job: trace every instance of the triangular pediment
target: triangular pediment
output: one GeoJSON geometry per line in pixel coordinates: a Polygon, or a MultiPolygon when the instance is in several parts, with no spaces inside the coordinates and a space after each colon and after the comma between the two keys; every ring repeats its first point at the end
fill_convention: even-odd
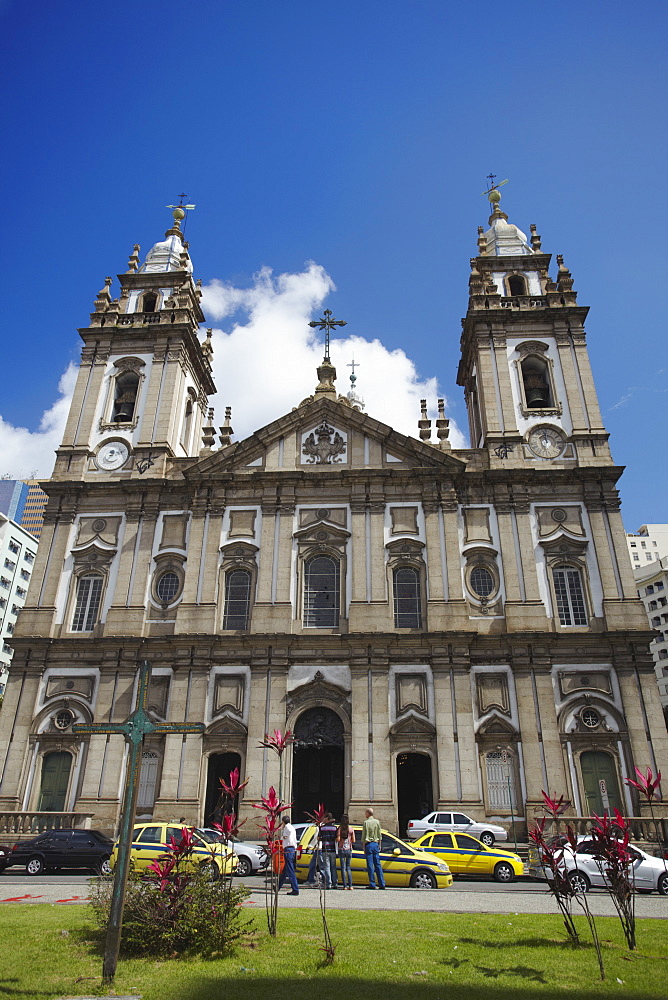
{"type": "Polygon", "coordinates": [[[336,470],[383,468],[393,469],[426,467],[437,468],[455,475],[465,470],[465,463],[448,452],[398,432],[368,415],[339,402],[327,399],[317,399],[301,406],[259,429],[245,439],[202,457],[184,470],[185,479],[211,478],[221,473],[245,473],[251,475],[263,470],[279,473],[283,470],[324,473],[336,470]]]}
{"type": "Polygon", "coordinates": [[[414,711],[410,711],[404,716],[393,724],[390,729],[391,736],[415,736],[432,737],[435,733],[435,729],[432,723],[427,719],[418,715],[414,711]]]}

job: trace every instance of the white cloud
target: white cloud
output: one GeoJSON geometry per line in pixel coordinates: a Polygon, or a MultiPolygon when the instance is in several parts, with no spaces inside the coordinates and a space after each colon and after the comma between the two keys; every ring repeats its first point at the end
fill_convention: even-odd
{"type": "Polygon", "coordinates": [[[59,396],[55,403],[43,413],[37,430],[31,431],[24,427],[16,427],[0,416],[0,474],[7,475],[12,479],[37,478],[48,478],[52,473],[55,457],[54,453],[62,440],[78,370],[76,365],[70,364],[61,377],[58,388],[59,396]]]}
{"type": "MultiPolygon", "coordinates": [[[[222,423],[225,405],[231,405],[235,440],[240,440],[258,428],[290,411],[314,391],[317,382],[316,369],[323,357],[323,335],[307,325],[320,311],[334,284],[322,266],[310,262],[302,272],[274,275],[268,267],[258,272],[250,288],[240,288],[215,280],[203,288],[203,309],[213,321],[230,320],[230,331],[213,330],[214,374],[219,393],[214,398],[217,425],[222,423]]],[[[416,436],[421,398],[427,398],[430,416],[435,417],[438,388],[436,378],[420,379],[413,361],[400,349],[389,351],[380,341],[355,335],[332,338],[331,357],[338,373],[337,388],[344,395],[350,387],[348,362],[354,357],[359,364],[358,385],[367,413],[408,435],[416,436]]],[[[0,415],[0,473],[15,478],[48,478],[53,470],[54,454],[62,439],[78,369],[71,363],[61,377],[57,402],[44,412],[37,430],[14,426],[0,415]]],[[[466,447],[466,440],[455,425],[451,424],[450,439],[454,447],[466,447]]]]}
{"type": "MultiPolygon", "coordinates": [[[[214,320],[235,318],[228,333],[215,328],[212,339],[214,350],[213,365],[218,394],[215,398],[217,424],[221,423],[225,405],[232,405],[232,421],[237,441],[292,409],[313,392],[317,383],[316,369],[323,356],[323,334],[309,328],[308,323],[317,314],[334,284],[323,268],[311,261],[301,273],[274,276],[268,267],[256,274],[252,287],[244,290],[215,280],[203,288],[202,304],[206,315],[214,320]]],[[[403,433],[416,436],[422,398],[427,398],[430,415],[435,418],[438,387],[436,378],[420,379],[413,361],[400,349],[390,351],[377,339],[370,341],[358,335],[338,336],[331,341],[331,359],[337,370],[337,389],[344,395],[350,387],[348,365],[353,356],[360,365],[358,376],[359,393],[364,399],[366,412],[403,433]]],[[[455,447],[467,447],[463,434],[452,424],[450,439],[455,447]]]]}

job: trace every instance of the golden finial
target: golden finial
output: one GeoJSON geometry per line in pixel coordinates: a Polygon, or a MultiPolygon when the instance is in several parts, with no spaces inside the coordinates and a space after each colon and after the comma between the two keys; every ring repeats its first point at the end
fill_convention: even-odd
{"type": "Polygon", "coordinates": [[[509,182],[506,178],[498,184],[493,183],[497,175],[490,173],[487,177],[490,186],[482,194],[487,196],[494,210],[496,210],[501,200],[501,194],[497,189],[509,182]]]}

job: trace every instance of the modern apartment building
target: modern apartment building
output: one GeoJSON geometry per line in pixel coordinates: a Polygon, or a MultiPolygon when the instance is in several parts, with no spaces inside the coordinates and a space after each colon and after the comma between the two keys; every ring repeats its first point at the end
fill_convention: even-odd
{"type": "Polygon", "coordinates": [[[668,524],[650,524],[641,526],[636,534],[628,533],[626,535],[630,558],[634,569],[644,569],[651,562],[668,556],[668,524]]]}
{"type": "Polygon", "coordinates": [[[38,546],[36,539],[18,524],[0,513],[0,695],[4,692],[9,667],[13,654],[12,637],[17,617],[25,602],[38,546]]]}

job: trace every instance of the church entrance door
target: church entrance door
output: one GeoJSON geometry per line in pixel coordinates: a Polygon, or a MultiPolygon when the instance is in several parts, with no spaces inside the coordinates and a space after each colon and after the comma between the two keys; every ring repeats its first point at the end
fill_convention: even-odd
{"type": "Polygon", "coordinates": [[[292,812],[293,822],[303,822],[308,820],[307,813],[313,812],[321,802],[338,820],[344,810],[344,726],[338,715],[330,709],[318,707],[306,710],[297,720],[295,727],[296,740],[293,751],[292,790],[292,812]]]}
{"type": "Polygon", "coordinates": [[[400,753],[396,759],[399,833],[400,837],[404,837],[409,819],[421,818],[434,809],[432,781],[432,770],[431,759],[427,754],[419,753],[400,753]]]}
{"type": "MultiPolygon", "coordinates": [[[[230,773],[236,768],[241,769],[241,758],[239,754],[234,752],[212,753],[208,760],[206,797],[205,802],[204,826],[209,826],[213,821],[219,822],[222,814],[221,788],[220,779],[229,782],[230,773]]],[[[236,800],[233,807],[238,811],[238,804],[236,800]]]]}
{"type": "Polygon", "coordinates": [[[605,810],[611,815],[615,807],[622,812],[622,806],[614,761],[610,754],[600,751],[585,751],[580,756],[580,765],[585,793],[587,814],[595,813],[601,816],[605,810]],[[603,800],[603,786],[607,796],[607,804],[603,800]]]}
{"type": "Polygon", "coordinates": [[[48,753],[43,757],[40,793],[38,801],[38,811],[50,811],[59,812],[65,810],[65,803],[69,780],[72,761],[72,757],[70,753],[62,751],[48,753]]]}

